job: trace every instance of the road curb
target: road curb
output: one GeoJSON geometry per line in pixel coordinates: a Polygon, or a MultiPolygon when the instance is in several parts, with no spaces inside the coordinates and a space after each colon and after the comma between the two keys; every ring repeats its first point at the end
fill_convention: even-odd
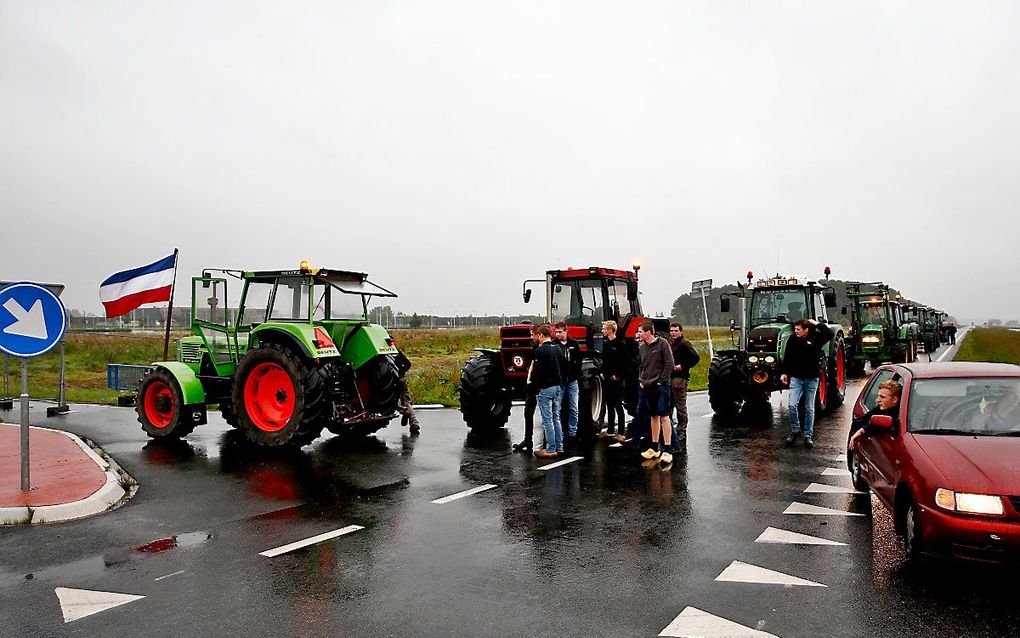
{"type": "Polygon", "coordinates": [[[74,434],[60,430],[31,426],[36,429],[59,433],[72,439],[103,472],[107,476],[104,485],[91,495],[78,501],[53,505],[6,507],[0,507],[0,525],[54,523],[80,519],[110,510],[124,503],[137,492],[137,483],[108,455],[104,458],[86,441],[74,434]],[[125,490],[123,483],[130,484],[129,490],[125,490]]]}

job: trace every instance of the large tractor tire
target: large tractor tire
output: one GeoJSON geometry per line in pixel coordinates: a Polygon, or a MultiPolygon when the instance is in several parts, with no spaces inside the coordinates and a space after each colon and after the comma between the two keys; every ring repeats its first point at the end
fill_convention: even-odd
{"type": "Polygon", "coordinates": [[[278,447],[286,445],[301,446],[309,444],[319,436],[327,416],[326,409],[329,403],[326,393],[326,380],[320,367],[281,344],[269,342],[248,351],[238,365],[232,399],[240,428],[249,441],[264,447],[278,447]]]}
{"type": "Polygon", "coordinates": [[[136,403],[136,411],[143,430],[150,437],[157,439],[178,439],[188,435],[196,425],[184,415],[183,393],[176,379],[168,370],[161,368],[153,368],[142,380],[139,387],[136,403]]]}
{"type": "Polygon", "coordinates": [[[368,412],[383,415],[390,415],[394,413],[398,406],[404,383],[400,376],[400,372],[392,357],[387,355],[379,355],[369,361],[357,370],[358,388],[362,395],[368,412]]]}
{"type": "Polygon", "coordinates": [[[729,358],[716,357],[711,361],[708,372],[708,392],[710,404],[716,415],[725,418],[735,417],[744,403],[744,375],[735,359],[729,358]]]}
{"type": "Polygon", "coordinates": [[[509,419],[511,404],[510,396],[501,390],[499,382],[502,377],[497,353],[484,352],[474,357],[466,363],[461,373],[460,392],[460,408],[466,425],[475,431],[494,430],[504,427],[509,419]]]}
{"type": "MultiPolygon", "coordinates": [[[[601,429],[605,411],[602,380],[598,373],[598,362],[593,359],[586,359],[582,364],[582,377],[579,381],[578,410],[578,439],[583,442],[595,442],[595,436],[601,429]]],[[[568,418],[566,405],[564,407],[564,419],[568,418]]],[[[567,421],[563,420],[565,426],[567,421]]]]}
{"type": "Polygon", "coordinates": [[[235,429],[239,428],[239,424],[236,411],[234,409],[232,401],[224,400],[219,403],[219,411],[224,421],[233,428],[235,429]]]}
{"type": "Polygon", "coordinates": [[[844,403],[846,390],[847,367],[846,362],[845,345],[842,339],[837,337],[833,344],[831,356],[828,363],[829,389],[826,405],[826,410],[831,412],[844,403]]]}

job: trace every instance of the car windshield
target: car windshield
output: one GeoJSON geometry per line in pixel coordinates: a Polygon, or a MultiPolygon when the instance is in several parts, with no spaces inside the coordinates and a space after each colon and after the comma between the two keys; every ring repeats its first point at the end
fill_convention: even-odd
{"type": "Polygon", "coordinates": [[[868,304],[862,304],[860,311],[862,325],[877,324],[888,324],[885,304],[881,303],[870,303],[868,304]]]}
{"type": "Polygon", "coordinates": [[[776,322],[794,322],[800,319],[809,318],[808,308],[806,303],[807,297],[803,288],[784,289],[780,288],[754,289],[751,307],[751,327],[758,325],[776,322]]]}
{"type": "Polygon", "coordinates": [[[921,434],[960,433],[971,435],[1020,435],[1020,377],[971,377],[965,378],[919,379],[912,383],[909,398],[908,431],[921,434]]]}

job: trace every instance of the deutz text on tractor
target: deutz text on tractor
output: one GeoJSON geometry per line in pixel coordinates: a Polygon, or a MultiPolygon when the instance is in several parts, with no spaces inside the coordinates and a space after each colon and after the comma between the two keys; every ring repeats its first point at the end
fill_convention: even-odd
{"type": "Polygon", "coordinates": [[[178,360],[156,362],[138,386],[137,415],[144,431],[153,438],[181,438],[206,421],[206,405],[217,403],[225,420],[256,444],[269,447],[308,444],[319,436],[323,428],[338,434],[370,433],[386,425],[394,417],[403,382],[401,376],[410,366],[384,327],[368,322],[368,304],[371,297],[393,297],[397,295],[369,281],[364,273],[310,268],[305,261],[298,270],[250,271],[211,269],[192,279],[192,336],[180,339],[178,360]],[[236,310],[226,306],[228,275],[244,283],[236,310]]]}
{"type": "MultiPolygon", "coordinates": [[[[819,361],[820,382],[816,403],[821,412],[841,405],[845,394],[846,364],[843,327],[828,320],[827,309],[836,306],[835,290],[828,284],[781,276],[759,280],[752,286],[753,273],[748,272],[746,286],[738,282],[738,293],[724,293],[721,299],[721,312],[729,312],[731,296],[739,300],[740,326],[731,321],[731,329],[738,338],[734,348],[718,351],[710,366],[708,376],[709,401],[715,413],[725,417],[732,417],[743,408],[767,405],[771,392],[788,387],[780,381],[780,366],[795,323],[798,319],[814,319],[827,324],[836,336],[824,347],[824,355],[819,361]]],[[[826,278],[831,271],[825,267],[826,278]]]]}
{"type": "MultiPolygon", "coordinates": [[[[598,376],[603,340],[601,323],[608,320],[617,321],[619,336],[630,349],[632,360],[637,357],[636,333],[638,325],[646,319],[642,312],[638,291],[638,273],[640,266],[635,263],[634,270],[621,270],[598,267],[547,271],[545,280],[525,280],[523,294],[525,303],[530,301],[532,292],[528,284],[545,283],[545,319],[551,323],[562,321],[568,323],[568,336],[578,341],[584,357],[579,385],[579,435],[586,437],[592,435],[604,416],[601,381],[598,376]]],[[[532,355],[530,324],[503,326],[500,330],[500,349],[479,349],[479,354],[468,361],[462,370],[460,389],[461,412],[467,425],[473,429],[490,429],[504,427],[509,417],[512,400],[525,400],[527,375],[532,355]]],[[[668,328],[668,319],[654,319],[656,331],[663,334],[668,328]]],[[[628,410],[634,411],[634,391],[628,399],[628,410]]],[[[625,383],[629,389],[636,388],[636,383],[625,383]]]]}

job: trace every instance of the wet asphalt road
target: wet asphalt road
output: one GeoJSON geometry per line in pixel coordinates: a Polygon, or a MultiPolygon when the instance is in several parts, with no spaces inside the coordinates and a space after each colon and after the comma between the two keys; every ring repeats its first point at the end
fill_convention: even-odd
{"type": "Polygon", "coordinates": [[[216,416],[176,447],[148,442],[129,409],[83,406],[61,420],[41,418],[44,404],[34,405],[34,423],[71,430],[98,442],[141,483],[137,495],[121,509],[78,522],[0,530],[0,636],[235,636],[657,636],[687,605],[778,636],[1011,636],[1020,631],[1020,605],[1011,573],[939,565],[924,571],[908,569],[888,516],[876,502],[873,516],[795,516],[782,513],[793,501],[858,513],[870,513],[870,496],[802,493],[811,482],[849,486],[849,478],[821,475],[827,467],[841,467],[851,402],[861,387],[859,380],[849,388],[847,406],[817,422],[815,450],[779,445],[788,428],[785,395],[773,397],[772,412],[749,423],[724,423],[710,417],[705,393],[691,395],[688,455],[678,455],[671,471],[644,468],[633,452],[599,443],[579,461],[542,472],[545,462],[509,451],[523,429],[521,408],[515,408],[509,428],[483,438],[470,434],[455,410],[421,411],[422,435],[413,438],[395,422],[368,440],[349,441],[327,436],[299,452],[267,454],[251,450],[216,416]],[[57,586],[144,595],[143,599],[65,624],[54,590],[57,586]],[[734,560],[825,584],[826,588],[716,581],[734,560]],[[844,547],[755,543],[768,526],[842,542],[844,547]],[[364,529],[273,557],[260,552],[351,525],[364,529]],[[485,484],[496,487],[441,505],[430,501],[485,484]]]}

